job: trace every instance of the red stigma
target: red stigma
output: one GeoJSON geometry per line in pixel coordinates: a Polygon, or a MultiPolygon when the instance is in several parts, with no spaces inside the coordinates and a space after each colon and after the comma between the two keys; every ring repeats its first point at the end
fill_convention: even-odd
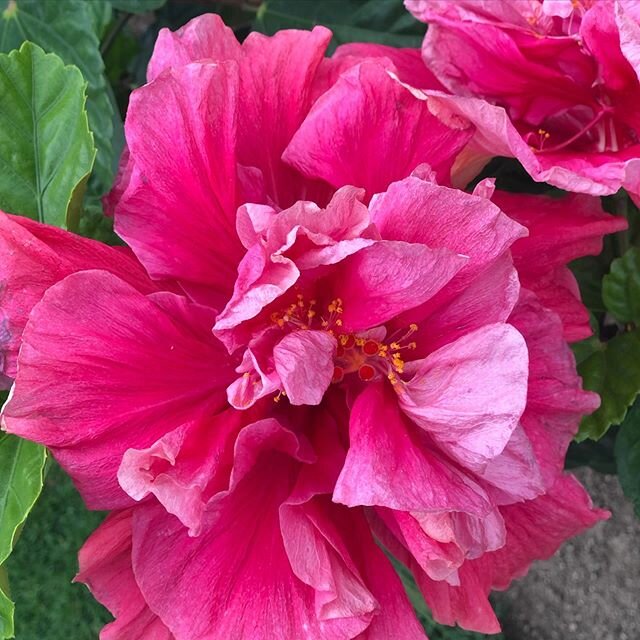
{"type": "Polygon", "coordinates": [[[362,352],[368,356],[372,356],[377,355],[380,347],[377,342],[372,340],[368,340],[362,347],[362,352]]]}
{"type": "Polygon", "coordinates": [[[368,364],[364,364],[359,368],[358,372],[359,376],[362,381],[369,381],[373,379],[375,375],[375,370],[372,366],[368,364]]]}

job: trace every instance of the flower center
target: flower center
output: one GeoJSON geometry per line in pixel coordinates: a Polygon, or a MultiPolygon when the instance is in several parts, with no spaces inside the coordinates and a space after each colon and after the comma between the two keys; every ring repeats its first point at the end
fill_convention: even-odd
{"type": "Polygon", "coordinates": [[[356,373],[364,383],[382,376],[386,376],[393,385],[397,385],[401,380],[400,376],[404,370],[405,363],[403,352],[416,349],[416,342],[409,339],[418,329],[417,324],[411,324],[408,329],[397,331],[388,337],[379,338],[387,332],[382,328],[360,333],[346,333],[342,331],[343,299],[335,298],[327,305],[324,313],[320,312],[316,298],[307,302],[304,295],[299,293],[295,301],[281,312],[273,312],[270,317],[271,321],[282,329],[299,330],[320,330],[328,332],[336,338],[337,348],[332,383],[339,384],[347,374],[356,373]]]}
{"type": "Polygon", "coordinates": [[[417,329],[417,325],[413,324],[401,336],[399,331],[387,340],[378,340],[366,335],[341,333],[337,336],[338,344],[332,383],[340,383],[348,373],[357,373],[361,381],[368,382],[381,375],[386,376],[393,385],[398,384],[401,380],[399,376],[403,373],[405,364],[403,356],[404,351],[416,349],[416,343],[408,340],[417,329]]]}

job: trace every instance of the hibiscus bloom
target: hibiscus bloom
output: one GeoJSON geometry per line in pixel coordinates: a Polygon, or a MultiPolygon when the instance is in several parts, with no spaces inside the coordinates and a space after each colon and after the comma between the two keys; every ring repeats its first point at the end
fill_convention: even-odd
{"type": "Polygon", "coordinates": [[[637,3],[627,0],[536,0],[481,2],[474,1],[404,0],[407,7],[418,19],[430,23],[423,45],[423,60],[440,82],[457,97],[454,101],[460,113],[470,118],[480,129],[472,147],[478,156],[498,155],[516,157],[535,180],[545,181],[567,190],[600,195],[613,194],[622,186],[636,198],[640,192],[640,124],[636,106],[640,96],[639,72],[640,18],[637,3]]]}
{"type": "Polygon", "coordinates": [[[117,618],[101,634],[105,640],[318,639],[408,640],[425,636],[380,545],[412,570],[437,619],[485,631],[499,629],[487,595],[525,573],[533,560],[550,556],[564,540],[604,518],[575,479],[562,473],[564,454],[582,415],[597,407],[598,397],[583,390],[565,338],[584,322],[567,311],[579,304],[573,289],[558,293],[567,260],[599,250],[603,234],[623,224],[601,210],[595,200],[525,200],[522,207],[484,180],[472,195],[447,186],[456,159],[474,132],[474,127],[425,93],[398,82],[400,71],[416,64],[412,53],[369,60],[345,49],[329,60],[323,57],[330,35],[326,30],[282,32],[271,38],[252,33],[242,46],[216,16],[204,16],[174,34],[162,31],[149,68],[150,83],[133,93],[126,124],[127,149],[110,202],[116,228],[136,254],[109,248],[116,267],[89,255],[43,280],[39,258],[88,241],[30,222],[21,235],[9,235],[18,221],[7,216],[0,249],[15,256],[4,278],[6,300],[15,300],[17,287],[28,283],[20,303],[3,307],[13,329],[9,354],[20,344],[12,396],[2,412],[5,429],[47,445],[74,480],[89,507],[113,511],[81,551],[79,577],[117,618]],[[501,197],[512,218],[490,200],[501,197]]]}

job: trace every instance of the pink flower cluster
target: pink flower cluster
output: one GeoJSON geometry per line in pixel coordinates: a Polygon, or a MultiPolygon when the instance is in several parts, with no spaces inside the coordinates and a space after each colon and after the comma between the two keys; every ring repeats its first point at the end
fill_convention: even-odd
{"type": "MultiPolygon", "coordinates": [[[[625,221],[607,214],[593,195],[553,197],[501,193],[486,179],[470,193],[453,187],[451,180],[469,171],[479,139],[494,140],[482,126],[480,112],[442,91],[417,88],[435,82],[415,51],[348,44],[327,59],[328,30],[283,31],[270,38],[253,32],[241,46],[216,15],[197,18],[175,34],[162,30],[149,66],[149,82],[132,94],[126,124],[127,149],[108,205],[127,248],[113,248],[22,218],[1,214],[0,257],[3,375],[14,384],[2,417],[5,430],[47,445],[73,479],[89,507],[112,512],[81,550],[79,577],[117,618],[102,631],[102,640],[414,640],[425,637],[384,550],[411,570],[437,621],[486,632],[500,630],[487,596],[525,573],[533,560],[550,557],[563,541],[605,518],[573,477],[563,472],[564,455],[582,416],[598,407],[598,396],[582,390],[568,342],[589,336],[588,316],[567,262],[600,251],[603,235],[624,228],[625,221]]],[[[415,8],[451,27],[447,2],[417,2],[415,8]]],[[[553,117],[546,102],[525,109],[520,95],[510,102],[522,112],[553,117]]],[[[554,14],[543,29],[579,28],[554,14]]],[[[472,29],[497,28],[488,9],[472,29]]],[[[612,120],[608,114],[594,124],[593,136],[612,120]]],[[[439,26],[428,37],[447,38],[439,26]]]]}
{"type": "Polygon", "coordinates": [[[406,7],[419,19],[430,23],[423,45],[423,59],[438,81],[428,86],[452,91],[456,110],[468,117],[478,128],[473,153],[479,161],[493,155],[516,156],[534,179],[548,182],[564,189],[598,195],[612,194],[624,186],[635,200],[640,199],[640,118],[637,107],[640,94],[640,1],[630,0],[405,0],[406,7]]]}

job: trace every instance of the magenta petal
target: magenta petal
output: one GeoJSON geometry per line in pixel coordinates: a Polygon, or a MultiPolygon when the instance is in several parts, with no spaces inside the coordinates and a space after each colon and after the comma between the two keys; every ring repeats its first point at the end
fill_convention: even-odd
{"type": "Polygon", "coordinates": [[[17,356],[23,331],[30,311],[41,298],[47,288],[74,272],[87,269],[105,269],[115,274],[145,294],[155,290],[155,285],[151,282],[141,266],[127,249],[109,247],[101,243],[81,237],[54,227],[37,223],[27,218],[11,216],[0,212],[0,371],[9,378],[15,378],[17,356]]]}
{"type": "Polygon", "coordinates": [[[89,506],[102,509],[128,505],[132,501],[117,484],[116,474],[124,453],[128,448],[144,449],[173,429],[208,412],[214,412],[226,404],[225,387],[233,376],[231,364],[222,347],[211,334],[213,312],[167,292],[157,297],[146,297],[113,275],[103,271],[88,271],[72,275],[51,288],[32,312],[24,334],[14,392],[3,413],[3,419],[8,431],[49,446],[76,483],[89,506]]]}
{"type": "Polygon", "coordinates": [[[168,512],[176,516],[190,531],[190,535],[199,535],[207,502],[215,493],[228,487],[233,458],[233,449],[239,431],[255,419],[255,413],[247,411],[241,412],[228,409],[211,418],[207,417],[199,421],[186,424],[170,432],[146,449],[129,449],[124,453],[118,473],[118,480],[122,488],[134,499],[140,501],[152,493],[168,512]]]}
{"type": "Polygon", "coordinates": [[[517,298],[518,285],[513,276],[506,273],[508,257],[504,255],[517,239],[526,235],[526,229],[512,220],[486,198],[430,183],[414,176],[391,184],[387,192],[375,196],[370,205],[372,219],[384,239],[426,244],[431,247],[443,247],[469,258],[456,276],[432,299],[423,306],[404,317],[405,324],[427,320],[425,324],[433,322],[440,325],[453,324],[440,316],[443,307],[452,302],[459,295],[466,296],[468,300],[459,300],[459,311],[451,310],[449,320],[460,314],[461,307],[467,307],[473,314],[459,319],[465,324],[483,323],[487,312],[479,309],[473,310],[475,296],[481,297],[480,292],[483,287],[490,287],[495,277],[504,276],[509,284],[500,288],[502,301],[496,298],[492,307],[497,319],[504,319],[510,312],[517,298]],[[490,265],[500,259],[502,266],[496,273],[490,265]],[[485,277],[478,275],[487,268],[491,268],[485,277]],[[470,284],[474,290],[467,294],[470,284]]]}
{"type": "Polygon", "coordinates": [[[372,43],[354,42],[338,46],[330,61],[340,61],[346,58],[358,59],[373,58],[387,58],[392,62],[400,80],[404,83],[420,89],[445,90],[443,86],[423,62],[420,48],[400,48],[372,43]]]}
{"type": "Polygon", "coordinates": [[[194,295],[219,307],[228,297],[242,250],[235,228],[236,206],[236,111],[238,95],[238,71],[234,64],[195,63],[162,75],[155,81],[135,91],[131,96],[125,128],[132,170],[128,186],[115,209],[115,226],[154,278],[176,279],[194,295]]]}
{"type": "Polygon", "coordinates": [[[399,397],[400,406],[408,416],[435,439],[452,457],[470,468],[478,470],[502,452],[510,438],[525,408],[527,393],[528,359],[526,344],[521,334],[509,325],[496,324],[487,326],[467,335],[412,364],[414,374],[399,397]]]}
{"type": "Polygon", "coordinates": [[[190,63],[206,59],[221,60],[231,60],[240,58],[241,52],[241,46],[231,28],[227,27],[218,14],[209,13],[192,20],[181,28],[174,32],[164,28],[160,30],[147,71],[148,82],[153,82],[165,69],[178,68],[190,63]]]}
{"type": "Polygon", "coordinates": [[[275,346],[273,354],[275,367],[290,402],[294,405],[319,405],[331,382],[334,371],[334,365],[333,361],[336,350],[336,339],[327,332],[319,331],[300,331],[288,334],[275,346]]]}
{"type": "MultiPolygon", "coordinates": [[[[331,579],[341,581],[337,591],[343,595],[343,605],[328,609],[334,615],[322,616],[322,593],[298,578],[293,571],[283,542],[279,512],[289,493],[303,454],[296,436],[270,419],[244,428],[236,448],[236,459],[229,491],[218,495],[210,502],[202,534],[191,539],[179,522],[154,505],[137,508],[134,523],[134,570],[144,596],[173,632],[177,640],[209,640],[213,628],[217,636],[245,640],[276,638],[299,640],[301,628],[312,640],[352,640],[365,628],[371,612],[362,613],[372,602],[353,573],[348,577],[348,567],[336,566],[331,579]],[[181,596],[186,590],[191,596],[187,599],[181,596]]],[[[320,586],[330,566],[318,561],[312,582],[320,586]]],[[[321,546],[340,564],[340,555],[328,546],[321,546]]],[[[305,545],[304,539],[290,540],[293,545],[305,545]]]]}
{"type": "Polygon", "coordinates": [[[625,229],[628,223],[624,218],[611,216],[603,210],[599,199],[589,195],[573,194],[558,198],[495,191],[492,199],[505,212],[528,229],[530,235],[517,241],[513,247],[514,261],[519,273],[522,285],[536,293],[544,305],[558,314],[564,323],[566,339],[573,341],[587,337],[591,334],[587,310],[582,303],[575,279],[566,266],[571,261],[584,256],[600,254],[604,235],[625,229]]]}
{"type": "Polygon", "coordinates": [[[464,564],[459,571],[459,586],[453,586],[443,581],[434,581],[421,571],[415,571],[417,580],[437,622],[445,624],[458,624],[464,628],[485,633],[497,633],[500,628],[487,597],[492,588],[503,590],[507,588],[513,579],[525,575],[533,561],[551,557],[564,541],[582,532],[608,516],[607,512],[593,508],[589,497],[574,477],[567,475],[558,478],[554,486],[546,493],[536,499],[501,508],[507,528],[506,544],[500,549],[464,564]]]}
{"type": "Polygon", "coordinates": [[[132,542],[131,524],[132,510],[111,513],[106,519],[84,544],[79,554],[79,572],[74,581],[85,583],[95,598],[111,611],[116,620],[104,628],[99,635],[102,640],[174,640],[174,636],[162,622],[149,608],[138,588],[133,571],[131,558],[132,542]]]}
{"type": "Polygon", "coordinates": [[[459,581],[463,587],[453,586],[447,582],[433,580],[423,572],[414,570],[416,579],[435,620],[441,624],[453,626],[458,625],[462,628],[488,634],[495,634],[501,632],[501,627],[487,596],[490,590],[490,579],[483,573],[482,564],[477,568],[466,562],[458,571],[459,581]]]}
{"type": "Polygon", "coordinates": [[[529,354],[529,383],[527,408],[522,418],[522,424],[533,448],[546,485],[551,486],[563,468],[567,447],[577,432],[582,416],[595,410],[599,405],[599,399],[596,394],[582,390],[582,381],[576,371],[575,359],[563,336],[563,327],[558,316],[543,307],[532,293],[524,291],[522,297],[509,321],[522,333],[526,341],[529,354]]]}
{"type": "Polygon", "coordinates": [[[380,241],[353,254],[340,263],[330,278],[330,289],[332,294],[344,300],[343,327],[345,331],[359,331],[371,328],[390,320],[400,313],[418,306],[433,296],[449,282],[467,261],[466,257],[442,248],[432,249],[422,244],[393,241],[380,241]]]}
{"type": "Polygon", "coordinates": [[[403,416],[398,407],[395,393],[380,383],[371,383],[358,397],[352,409],[350,425],[350,445],[346,460],[334,492],[334,500],[348,506],[375,505],[409,511],[453,510],[482,515],[490,509],[486,496],[480,487],[435,453],[433,445],[425,440],[422,433],[403,416]]]}
{"type": "Polygon", "coordinates": [[[466,120],[452,116],[448,107],[436,108],[424,93],[404,87],[379,61],[366,61],[344,73],[332,88],[317,101],[284,153],[283,159],[309,177],[320,178],[337,187],[349,184],[365,188],[369,197],[379,191],[384,191],[391,182],[407,176],[421,163],[428,163],[436,172],[441,182],[449,182],[452,163],[473,133],[466,120]]]}

